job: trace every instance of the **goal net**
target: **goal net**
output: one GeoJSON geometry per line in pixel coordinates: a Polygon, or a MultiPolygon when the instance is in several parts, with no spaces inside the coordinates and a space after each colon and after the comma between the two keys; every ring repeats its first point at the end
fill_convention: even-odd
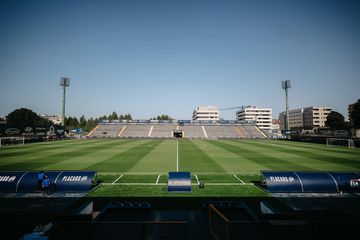
{"type": "Polygon", "coordinates": [[[353,148],[354,146],[354,141],[353,139],[349,139],[333,138],[327,138],[326,141],[326,145],[329,146],[340,146],[344,147],[353,148]]]}
{"type": "Polygon", "coordinates": [[[0,140],[0,147],[5,146],[3,145],[7,145],[24,144],[25,142],[25,137],[1,137],[0,140]]]}

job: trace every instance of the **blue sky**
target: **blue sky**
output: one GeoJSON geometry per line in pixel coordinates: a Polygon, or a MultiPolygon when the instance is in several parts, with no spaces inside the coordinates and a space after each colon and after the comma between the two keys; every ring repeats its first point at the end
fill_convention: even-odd
{"type": "MultiPolygon", "coordinates": [[[[330,106],[347,117],[347,105],[356,101],[360,96],[360,1],[277,0],[211,1],[154,1],[33,1],[0,1],[0,116],[6,115],[17,108],[24,107],[29,108],[40,114],[60,114],[62,93],[59,83],[61,76],[71,77],[71,84],[67,91],[66,115],[96,117],[116,111],[119,115],[129,113],[136,119],[148,119],[163,113],[177,119],[190,119],[193,109],[200,105],[214,105],[220,108],[248,105],[272,108],[274,118],[285,108],[284,93],[281,87],[281,80],[291,79],[292,85],[289,93],[291,109],[316,105],[330,106]]],[[[220,112],[225,119],[235,119],[234,110],[220,112]]]]}

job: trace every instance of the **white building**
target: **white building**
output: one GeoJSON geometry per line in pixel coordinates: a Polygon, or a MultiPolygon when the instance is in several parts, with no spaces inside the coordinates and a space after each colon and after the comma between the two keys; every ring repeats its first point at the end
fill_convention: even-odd
{"type": "Polygon", "coordinates": [[[198,106],[193,112],[192,120],[203,121],[215,121],[219,120],[219,111],[217,107],[215,106],[198,106]]]}
{"type": "Polygon", "coordinates": [[[322,106],[321,107],[317,106],[312,106],[310,107],[304,108],[304,126],[305,128],[310,127],[324,127],[328,116],[332,110],[330,107],[326,107],[322,106]]]}
{"type": "Polygon", "coordinates": [[[56,124],[60,125],[62,122],[62,116],[50,115],[41,115],[41,117],[50,121],[55,124],[56,124]]]}
{"type": "MultiPolygon", "coordinates": [[[[302,128],[304,125],[303,115],[304,109],[302,108],[300,109],[289,110],[289,125],[290,129],[297,128],[302,128]]],[[[281,112],[279,115],[280,125],[280,129],[284,130],[285,126],[286,112],[281,112]]]]}
{"type": "Polygon", "coordinates": [[[272,127],[272,109],[270,108],[258,108],[255,106],[246,106],[236,112],[236,114],[237,120],[241,121],[245,120],[246,121],[254,121],[257,126],[262,130],[266,132],[270,131],[272,127]]]}
{"type": "MultiPolygon", "coordinates": [[[[297,128],[305,128],[324,127],[327,117],[330,113],[332,110],[331,108],[322,106],[323,107],[315,106],[311,106],[309,107],[291,110],[289,110],[289,125],[290,129],[297,128]]],[[[285,122],[285,112],[281,112],[279,115],[280,123],[280,129],[284,130],[285,122]]]]}

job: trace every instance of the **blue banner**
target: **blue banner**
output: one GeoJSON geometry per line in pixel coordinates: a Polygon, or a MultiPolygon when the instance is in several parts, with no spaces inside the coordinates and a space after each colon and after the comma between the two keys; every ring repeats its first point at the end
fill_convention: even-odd
{"type": "Polygon", "coordinates": [[[26,172],[21,172],[10,171],[6,172],[0,172],[0,192],[16,192],[16,188],[17,190],[19,180],[24,176],[26,172]]]}
{"type": "Polygon", "coordinates": [[[358,180],[360,181],[360,177],[359,173],[349,172],[305,172],[295,171],[291,172],[283,171],[262,171],[261,173],[265,180],[267,188],[269,192],[278,193],[326,193],[349,192],[359,191],[359,189],[351,186],[351,183],[358,180]]]}
{"type": "Polygon", "coordinates": [[[191,192],[191,176],[190,172],[169,172],[168,179],[168,192],[191,192]]]}
{"type": "MultiPolygon", "coordinates": [[[[51,181],[53,185],[53,190],[57,192],[86,192],[90,190],[93,182],[96,175],[96,171],[44,171],[44,173],[51,181]]],[[[38,172],[32,171],[16,171],[10,172],[0,172],[0,192],[5,192],[30,193],[38,191],[38,172]]]]}

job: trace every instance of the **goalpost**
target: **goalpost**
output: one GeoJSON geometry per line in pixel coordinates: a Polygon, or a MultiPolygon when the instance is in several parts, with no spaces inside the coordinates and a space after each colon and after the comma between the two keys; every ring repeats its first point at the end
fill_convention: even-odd
{"type": "Polygon", "coordinates": [[[5,145],[22,144],[22,145],[25,144],[25,137],[0,137],[0,147],[4,146],[5,145]]]}
{"type": "Polygon", "coordinates": [[[353,139],[349,139],[333,138],[327,138],[326,141],[326,145],[329,146],[341,146],[350,148],[354,148],[354,141],[353,139]]]}

